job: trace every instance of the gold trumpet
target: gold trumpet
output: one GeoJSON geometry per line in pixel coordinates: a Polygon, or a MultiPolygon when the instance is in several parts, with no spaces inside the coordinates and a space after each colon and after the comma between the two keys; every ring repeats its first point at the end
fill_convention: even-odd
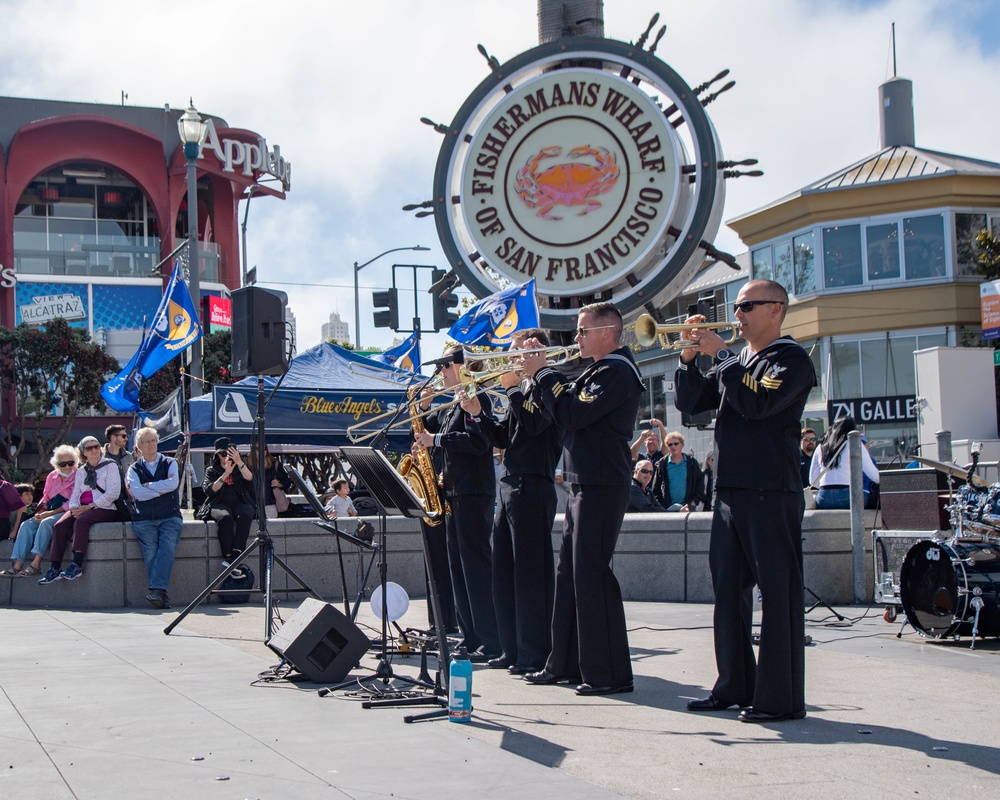
{"type": "Polygon", "coordinates": [[[732,328],[732,336],[726,340],[727,344],[735,343],[740,337],[740,324],[736,322],[721,321],[680,324],[658,324],[650,314],[642,314],[637,319],[634,327],[637,341],[643,346],[650,346],[659,342],[661,349],[681,349],[698,346],[696,341],[679,339],[674,341],[670,339],[670,334],[677,334],[698,329],[723,330],[732,328]]]}
{"type": "MultiPolygon", "coordinates": [[[[351,443],[360,443],[373,438],[383,431],[381,426],[374,430],[364,430],[398,414],[400,418],[389,426],[389,430],[411,425],[414,420],[421,419],[441,409],[453,406],[476,395],[476,383],[463,371],[460,384],[453,387],[437,390],[426,399],[418,396],[404,404],[405,412],[395,408],[346,428],[346,434],[351,443]],[[431,401],[442,396],[458,394],[450,400],[433,406],[424,411],[417,410],[416,407],[425,400],[431,401]]],[[[506,394],[488,389],[491,399],[506,401],[506,394]]]]}
{"type": "Polygon", "coordinates": [[[550,367],[565,364],[579,357],[580,348],[578,344],[569,346],[555,346],[533,349],[510,350],[494,354],[476,352],[466,349],[463,354],[468,374],[477,385],[498,379],[500,375],[522,371],[522,365],[511,360],[530,354],[544,354],[550,367]]]}

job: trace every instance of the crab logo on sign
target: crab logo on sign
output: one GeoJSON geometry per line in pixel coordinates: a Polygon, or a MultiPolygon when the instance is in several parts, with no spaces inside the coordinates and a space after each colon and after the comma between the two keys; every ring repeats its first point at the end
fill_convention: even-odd
{"type": "Polygon", "coordinates": [[[687,282],[704,260],[696,251],[704,239],[714,237],[720,223],[722,195],[715,135],[696,95],[669,67],[642,50],[611,39],[565,39],[543,45],[504,64],[476,89],[446,133],[435,173],[435,219],[442,244],[464,284],[482,298],[509,284],[535,279],[542,325],[560,330],[572,326],[576,312],[569,298],[602,295],[612,298],[623,312],[638,308],[687,282]]]}

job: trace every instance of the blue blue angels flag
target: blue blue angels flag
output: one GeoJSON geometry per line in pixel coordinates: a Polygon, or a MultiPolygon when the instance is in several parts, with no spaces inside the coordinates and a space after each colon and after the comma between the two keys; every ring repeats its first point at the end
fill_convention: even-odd
{"type": "Polygon", "coordinates": [[[480,300],[469,309],[449,330],[448,335],[452,340],[463,344],[505,348],[510,346],[515,331],[539,326],[539,316],[535,293],[535,280],[503,290],[480,300]]]}
{"type": "Polygon", "coordinates": [[[113,378],[105,383],[101,391],[102,398],[111,409],[123,413],[140,411],[138,394],[142,378],[149,378],[203,335],[194,303],[180,269],[180,263],[176,261],[162,299],[144,339],[136,353],[124,368],[113,378]]]}
{"type": "Polygon", "coordinates": [[[370,360],[376,361],[396,367],[414,372],[418,370],[420,363],[419,338],[416,331],[400,344],[381,353],[370,356],[370,360]]]}

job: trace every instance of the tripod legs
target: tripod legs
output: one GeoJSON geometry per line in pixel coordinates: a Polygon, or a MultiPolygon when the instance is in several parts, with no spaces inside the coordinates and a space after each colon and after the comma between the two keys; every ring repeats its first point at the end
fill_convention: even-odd
{"type": "Polygon", "coordinates": [[[832,608],[828,603],[807,586],[803,589],[811,595],[815,602],[805,611],[806,616],[818,607],[822,606],[831,612],[836,617],[838,621],[843,622],[846,618],[832,608]]]}

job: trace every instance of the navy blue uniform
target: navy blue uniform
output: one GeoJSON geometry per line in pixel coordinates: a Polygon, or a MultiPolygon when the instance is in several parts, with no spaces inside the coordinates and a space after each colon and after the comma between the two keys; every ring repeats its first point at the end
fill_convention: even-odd
{"type": "Polygon", "coordinates": [[[553,478],[562,447],[563,433],[538,401],[537,388],[529,379],[507,390],[509,408],[507,418],[502,420],[486,412],[475,419],[492,445],[505,451],[500,481],[500,496],[493,528],[493,596],[500,640],[505,658],[509,663],[533,671],[542,670],[551,647],[550,628],[554,595],[554,574],[551,532],[556,508],[556,491],[553,478]]]}
{"type": "MultiPolygon", "coordinates": [[[[492,447],[481,430],[458,404],[430,413],[424,420],[427,432],[438,434],[439,444],[444,453],[444,494],[452,510],[445,520],[451,576],[459,625],[463,632],[465,646],[471,652],[481,649],[484,654],[493,656],[501,654],[492,595],[492,563],[490,537],[496,489],[492,447]]],[[[480,392],[478,397],[483,409],[490,409],[490,401],[486,393],[480,392]]]]}
{"type": "Polygon", "coordinates": [[[677,409],[692,414],[718,408],[715,426],[715,502],[710,545],[710,564],[715,595],[714,632],[718,678],[712,694],[727,704],[752,705],[755,711],[776,714],[792,714],[804,711],[804,612],[801,529],[804,505],[799,466],[800,419],[810,390],[815,384],[815,372],[807,352],[789,337],[781,337],[757,354],[748,350],[716,365],[705,376],[693,365],[681,365],[675,375],[677,409]],[[762,622],[758,663],[752,648],[752,588],[756,583],[762,599],[762,622]]]}
{"type": "Polygon", "coordinates": [[[558,676],[577,676],[592,686],[617,687],[630,684],[633,680],[621,590],[610,564],[629,499],[632,475],[630,443],[643,387],[638,369],[628,348],[620,348],[588,367],[573,383],[565,384],[553,368],[541,368],[534,377],[539,387],[538,398],[566,434],[563,455],[564,479],[569,491],[556,578],[556,590],[552,626],[552,648],[544,669],[558,676]]]}

